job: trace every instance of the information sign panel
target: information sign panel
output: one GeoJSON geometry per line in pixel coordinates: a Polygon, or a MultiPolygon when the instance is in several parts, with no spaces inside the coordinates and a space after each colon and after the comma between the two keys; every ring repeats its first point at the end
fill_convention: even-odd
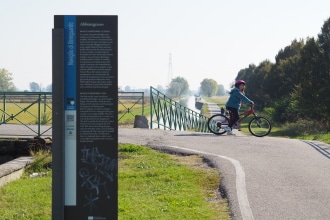
{"type": "MultiPolygon", "coordinates": [[[[60,15],[54,17],[53,42],[53,95],[64,97],[52,97],[56,100],[62,100],[62,111],[54,106],[53,120],[60,120],[64,123],[54,123],[52,132],[62,132],[61,136],[58,134],[52,135],[58,139],[53,142],[64,145],[55,147],[63,147],[63,158],[53,158],[54,164],[62,168],[54,170],[63,170],[63,175],[56,173],[54,174],[62,180],[53,180],[53,194],[55,203],[63,202],[63,210],[64,219],[117,219],[118,201],[118,118],[118,16],[73,16],[60,15]],[[62,68],[58,68],[55,64],[60,64],[63,58],[62,68]],[[56,46],[63,47],[63,50],[57,50],[56,46]],[[56,195],[60,191],[64,196],[56,195]],[[62,55],[58,51],[64,51],[62,55]],[[62,41],[60,38],[62,32],[62,41]]],[[[61,205],[53,204],[53,209],[60,209],[61,205]]],[[[60,153],[54,153],[59,157],[60,153]]]]}

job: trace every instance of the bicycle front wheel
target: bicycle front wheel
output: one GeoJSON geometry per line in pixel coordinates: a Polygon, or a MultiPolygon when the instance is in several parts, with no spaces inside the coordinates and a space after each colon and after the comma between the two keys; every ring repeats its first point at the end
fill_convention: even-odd
{"type": "Polygon", "coordinates": [[[271,124],[269,120],[263,117],[261,117],[259,116],[254,118],[249,122],[249,126],[248,127],[251,134],[258,137],[262,137],[267,135],[270,133],[271,129],[271,124]]]}
{"type": "Polygon", "coordinates": [[[223,128],[228,126],[229,122],[229,120],[225,115],[219,114],[218,114],[211,116],[208,120],[208,127],[211,132],[217,135],[220,135],[225,133],[226,132],[223,128]]]}

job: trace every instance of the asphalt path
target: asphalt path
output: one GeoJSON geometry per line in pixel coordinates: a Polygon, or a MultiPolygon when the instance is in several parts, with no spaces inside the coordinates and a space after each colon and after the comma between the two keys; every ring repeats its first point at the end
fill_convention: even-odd
{"type": "Polygon", "coordinates": [[[318,142],[306,142],[298,140],[284,138],[264,137],[260,138],[242,134],[235,130],[236,135],[217,135],[206,133],[125,128],[119,128],[119,143],[130,143],[143,145],[166,151],[201,155],[209,160],[214,166],[218,168],[222,175],[221,187],[224,191],[229,201],[233,219],[248,219],[265,220],[272,219],[276,220],[283,219],[330,219],[330,145],[318,142]]]}

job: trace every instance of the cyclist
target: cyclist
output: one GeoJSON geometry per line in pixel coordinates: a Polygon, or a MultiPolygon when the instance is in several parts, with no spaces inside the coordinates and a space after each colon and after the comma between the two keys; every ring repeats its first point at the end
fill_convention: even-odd
{"type": "Polygon", "coordinates": [[[231,113],[233,117],[230,119],[228,127],[223,128],[229,135],[233,134],[232,131],[232,126],[240,119],[239,114],[239,110],[241,106],[241,101],[242,101],[249,104],[254,104],[254,102],[247,97],[245,95],[244,91],[246,82],[243,80],[237,80],[235,83],[235,87],[229,92],[230,96],[226,103],[226,107],[231,113]]]}

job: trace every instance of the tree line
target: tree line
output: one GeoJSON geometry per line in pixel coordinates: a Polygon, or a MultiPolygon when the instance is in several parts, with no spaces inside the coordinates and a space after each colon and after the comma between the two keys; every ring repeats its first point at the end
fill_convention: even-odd
{"type": "MultiPolygon", "coordinates": [[[[256,104],[256,108],[263,110],[271,116],[274,121],[279,123],[292,122],[296,122],[299,120],[312,120],[318,123],[320,127],[330,128],[330,87],[328,84],[330,81],[330,18],[328,18],[321,27],[321,31],[316,38],[310,37],[305,40],[301,39],[300,40],[294,39],[291,44],[281,49],[275,57],[275,64],[267,60],[262,61],[259,65],[251,64],[246,68],[239,71],[235,80],[242,79],[247,82],[246,93],[256,104]]],[[[205,96],[224,95],[225,93],[224,87],[212,79],[205,79],[201,82],[200,93],[205,96]]],[[[189,86],[186,80],[180,76],[171,81],[167,93],[174,96],[181,96],[188,91],[189,86]]]]}
{"type": "MultiPolygon", "coordinates": [[[[14,84],[12,80],[13,80],[13,74],[6,69],[4,68],[0,68],[0,91],[3,92],[14,92],[18,90],[14,84]]],[[[30,91],[33,92],[51,92],[52,90],[52,84],[49,85],[45,87],[42,87],[42,84],[39,84],[35,82],[30,82],[29,85],[30,91]]]]}
{"type": "MultiPolygon", "coordinates": [[[[224,87],[222,84],[218,84],[214,79],[210,79],[206,78],[200,83],[199,93],[202,95],[210,97],[213,96],[222,96],[226,95],[226,92],[224,87]]],[[[174,97],[180,97],[185,95],[190,92],[188,81],[184,78],[179,76],[173,79],[172,79],[166,91],[167,95],[174,97]]]]}
{"type": "Polygon", "coordinates": [[[280,50],[275,57],[275,64],[268,60],[262,61],[258,66],[251,64],[246,68],[239,71],[236,79],[242,79],[246,81],[247,85],[245,92],[257,105],[257,107],[268,111],[276,122],[295,122],[300,119],[312,119],[318,121],[329,129],[330,115],[330,87],[328,84],[330,81],[330,18],[325,21],[317,38],[311,37],[304,40],[293,40],[291,44],[280,50]]]}

